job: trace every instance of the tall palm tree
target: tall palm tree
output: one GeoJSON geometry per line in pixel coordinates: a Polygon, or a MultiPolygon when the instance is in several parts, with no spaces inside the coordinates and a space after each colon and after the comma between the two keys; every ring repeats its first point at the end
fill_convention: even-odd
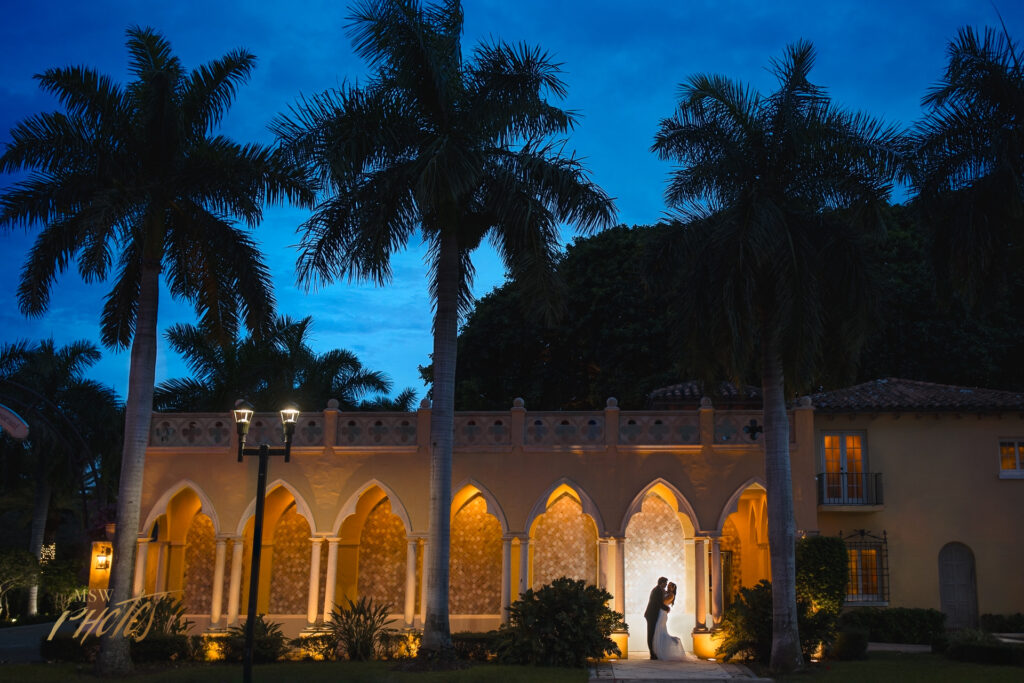
{"type": "MultiPolygon", "coordinates": [[[[26,469],[31,469],[32,507],[28,551],[39,560],[54,493],[69,492],[74,496],[77,484],[87,473],[91,448],[84,435],[102,429],[102,424],[89,424],[90,420],[109,421],[117,416],[117,400],[112,389],[83,377],[83,372],[100,360],[99,348],[87,341],[78,341],[57,349],[52,339],[30,346],[25,343],[6,344],[0,351],[0,396],[21,406],[21,413],[29,425],[28,447],[21,452],[31,460],[26,469]]],[[[28,614],[35,615],[38,609],[38,582],[28,588],[28,614]]]]}
{"type": "Polygon", "coordinates": [[[1007,272],[1019,272],[1024,259],[1024,52],[1005,31],[985,30],[981,35],[966,26],[948,46],[948,64],[941,79],[922,100],[928,110],[924,119],[916,125],[913,134],[916,151],[912,180],[925,225],[934,230],[938,270],[970,304],[991,285],[1005,285],[1007,272]]]}
{"type": "Polygon", "coordinates": [[[652,149],[662,158],[678,161],[666,194],[668,204],[681,210],[689,224],[679,224],[674,247],[687,272],[688,288],[682,297],[689,340],[709,368],[720,368],[739,380],[754,372],[760,375],[763,392],[766,471],[773,602],[772,670],[785,672],[802,666],[796,622],[794,552],[795,535],[786,410],[787,380],[791,389],[803,387],[822,369],[856,357],[867,323],[869,281],[864,262],[864,235],[880,227],[877,209],[884,203],[899,162],[899,133],[866,116],[848,113],[833,105],[824,90],[807,80],[815,57],[811,44],[802,41],[788,47],[783,59],[772,63],[779,90],[765,97],[745,85],[717,75],[694,75],[682,87],[677,113],[662,121],[652,149]]]}
{"type": "MultiPolygon", "coordinates": [[[[102,342],[109,347],[132,348],[111,585],[113,602],[129,599],[137,532],[144,456],[149,432],[155,369],[159,281],[162,272],[172,295],[193,302],[202,321],[226,338],[239,324],[258,330],[272,319],[273,299],[268,271],[254,242],[233,221],[237,218],[254,227],[260,220],[264,201],[312,202],[312,194],[301,171],[281,163],[277,155],[259,145],[240,145],[213,132],[255,65],[255,57],[242,49],[190,71],[185,70],[166,39],[150,28],[131,27],[126,31],[132,81],[126,88],[94,70],[80,66],[52,69],[36,76],[42,89],[58,98],[64,111],[33,115],[15,126],[0,162],[2,172],[33,171],[0,198],[0,227],[42,227],[22,271],[18,304],[28,316],[45,312],[54,278],[74,260],[86,281],[106,279],[117,261],[113,284],[102,314],[102,342]]],[[[126,640],[118,636],[104,637],[96,668],[105,675],[130,670],[126,640]]]]}
{"type": "Polygon", "coordinates": [[[432,448],[427,609],[422,651],[424,658],[450,652],[448,601],[453,395],[458,320],[469,304],[473,252],[486,237],[494,244],[511,274],[543,290],[551,283],[561,221],[589,230],[611,224],[614,212],[610,199],[590,181],[577,158],[563,155],[551,138],[573,128],[575,116],[549,103],[547,96],[561,97],[566,90],[557,65],[538,48],[492,43],[478,44],[471,59],[464,61],[461,46],[463,12],[458,0],[423,6],[415,0],[366,0],[355,5],[348,29],[356,50],[376,72],[364,87],[343,86],[302,102],[273,126],[287,149],[317,172],[325,191],[313,217],[305,224],[298,278],[308,286],[347,276],[382,283],[391,279],[390,258],[419,231],[429,247],[430,291],[434,304],[432,448]]]}
{"type": "Polygon", "coordinates": [[[358,410],[364,397],[388,392],[392,384],[382,372],[366,370],[353,353],[342,348],[318,354],[309,345],[312,317],[296,321],[284,315],[259,337],[249,336],[222,346],[200,326],[174,325],[167,331],[166,336],[172,349],[183,356],[194,374],[192,378],[167,380],[156,388],[154,400],[158,409],[182,411],[225,411],[241,396],[260,406],[276,407],[290,401],[305,409],[322,409],[330,398],[338,399],[341,410],[358,410]]]}

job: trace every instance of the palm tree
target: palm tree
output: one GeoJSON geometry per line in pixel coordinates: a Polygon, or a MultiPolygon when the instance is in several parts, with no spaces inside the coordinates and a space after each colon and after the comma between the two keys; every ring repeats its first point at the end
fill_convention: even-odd
{"type": "Polygon", "coordinates": [[[689,224],[679,224],[674,247],[687,273],[688,286],[682,299],[688,340],[710,368],[719,367],[738,380],[758,372],[763,390],[765,451],[773,602],[772,670],[789,671],[803,666],[797,633],[794,576],[794,519],[789,454],[789,427],[786,414],[786,381],[794,388],[804,387],[821,369],[856,357],[867,323],[869,280],[864,264],[864,235],[880,227],[877,209],[884,203],[899,162],[899,133],[866,116],[836,109],[823,89],[807,81],[815,57],[811,44],[802,41],[788,47],[783,60],[772,62],[779,89],[767,97],[722,76],[694,75],[682,87],[677,113],[662,121],[652,149],[662,158],[679,161],[666,194],[669,205],[682,211],[689,224]]]}
{"type": "Polygon", "coordinates": [[[551,284],[561,222],[570,222],[587,231],[611,224],[614,212],[610,199],[590,181],[577,158],[563,155],[550,137],[571,130],[575,116],[547,102],[547,95],[562,97],[565,91],[558,67],[540,49],[498,43],[477,45],[471,60],[463,60],[461,45],[463,14],[458,0],[424,6],[415,0],[366,0],[355,5],[348,30],[357,52],[376,72],[364,87],[343,86],[302,102],[273,125],[279,137],[299,162],[314,168],[325,188],[322,201],[305,227],[298,267],[300,280],[308,286],[347,276],[382,283],[390,279],[390,258],[419,231],[429,247],[430,292],[434,302],[434,362],[428,588],[422,653],[425,658],[449,652],[448,591],[453,395],[458,319],[470,303],[471,254],[486,236],[494,244],[511,274],[543,291],[551,284]]]}
{"type": "Polygon", "coordinates": [[[361,410],[360,400],[367,396],[388,392],[392,384],[382,372],[366,370],[352,352],[340,349],[318,354],[308,345],[312,322],[311,316],[295,321],[286,316],[277,318],[273,326],[259,337],[250,336],[224,345],[217,343],[213,337],[199,326],[175,324],[165,333],[171,348],[184,357],[195,377],[169,380],[156,387],[154,399],[156,407],[161,410],[190,411],[225,411],[241,396],[261,406],[280,406],[291,400],[305,409],[323,408],[331,398],[337,399],[342,410],[361,410]]]}
{"type": "MultiPolygon", "coordinates": [[[[260,221],[263,201],[312,201],[312,193],[301,171],[281,163],[278,156],[260,145],[241,145],[212,133],[254,67],[256,57],[240,49],[189,72],[172,53],[169,42],[150,28],[131,27],[126,34],[133,81],[125,88],[90,68],[75,66],[48,70],[36,77],[42,89],[58,98],[65,111],[33,115],[15,126],[0,162],[2,172],[34,171],[0,198],[0,227],[42,226],[22,271],[18,304],[27,315],[41,315],[47,307],[53,280],[75,259],[85,280],[105,280],[117,261],[114,285],[107,297],[102,316],[102,342],[109,347],[132,347],[111,587],[114,603],[130,597],[145,450],[148,440],[155,369],[159,278],[164,273],[171,295],[192,301],[202,322],[225,338],[241,323],[256,331],[272,320],[273,299],[268,271],[254,242],[232,220],[237,217],[252,227],[260,221]]],[[[105,636],[96,668],[105,675],[130,670],[126,640],[105,636]]]]}
{"type": "MultiPolygon", "coordinates": [[[[84,435],[102,429],[104,419],[109,423],[117,416],[117,400],[112,389],[82,376],[85,371],[100,359],[99,348],[87,341],[78,341],[58,349],[52,339],[43,341],[33,347],[24,342],[5,345],[0,351],[0,393],[6,401],[22,406],[21,411],[30,426],[27,448],[18,450],[31,461],[32,508],[28,551],[39,560],[54,493],[70,492],[74,496],[76,486],[86,475],[91,449],[84,435]]],[[[28,614],[35,615],[38,609],[38,582],[29,587],[28,614]]]]}
{"type": "Polygon", "coordinates": [[[925,118],[915,126],[913,135],[916,151],[912,180],[923,222],[935,232],[936,264],[944,282],[952,281],[956,290],[971,304],[987,287],[1005,285],[1007,272],[1019,272],[1024,254],[1024,75],[1024,51],[1014,43],[1007,32],[987,29],[979,36],[971,27],[964,27],[948,47],[948,64],[941,79],[922,100],[928,110],[925,118]]]}

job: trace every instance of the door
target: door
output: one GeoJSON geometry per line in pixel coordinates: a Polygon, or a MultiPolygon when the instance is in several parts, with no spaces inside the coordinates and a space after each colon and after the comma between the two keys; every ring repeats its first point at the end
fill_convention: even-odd
{"type": "Polygon", "coordinates": [[[835,504],[861,504],[865,502],[865,497],[862,435],[837,433],[824,435],[825,493],[825,502],[835,504]]]}
{"type": "Polygon", "coordinates": [[[951,629],[976,628],[978,621],[976,578],[974,556],[969,547],[961,543],[953,542],[943,547],[939,554],[939,565],[940,599],[941,609],[947,616],[946,626],[951,629]]]}

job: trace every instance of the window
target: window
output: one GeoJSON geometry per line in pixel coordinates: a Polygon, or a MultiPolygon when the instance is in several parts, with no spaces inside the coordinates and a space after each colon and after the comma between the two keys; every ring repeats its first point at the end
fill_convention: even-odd
{"type": "Polygon", "coordinates": [[[1024,478],[1024,439],[1005,439],[1000,441],[999,445],[1000,465],[1000,478],[1024,478]]]}
{"type": "Polygon", "coordinates": [[[887,538],[884,531],[881,537],[875,536],[864,530],[859,530],[844,538],[847,548],[848,570],[848,584],[846,601],[852,603],[888,603],[888,581],[887,538]]]}
{"type": "Polygon", "coordinates": [[[857,432],[832,432],[824,434],[822,443],[823,473],[819,478],[819,502],[826,504],[859,505],[871,503],[868,493],[874,487],[870,476],[865,470],[865,434],[857,432]]]}

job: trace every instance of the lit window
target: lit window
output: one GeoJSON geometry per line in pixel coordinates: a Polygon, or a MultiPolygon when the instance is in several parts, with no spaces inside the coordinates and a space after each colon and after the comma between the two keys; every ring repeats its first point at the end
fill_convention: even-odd
{"type": "Polygon", "coordinates": [[[866,435],[861,432],[830,432],[822,435],[821,450],[821,460],[822,468],[818,477],[818,503],[828,505],[881,505],[881,493],[877,475],[867,471],[866,435]]]}
{"type": "Polygon", "coordinates": [[[1000,441],[999,447],[1000,461],[1000,478],[1024,478],[1024,439],[1007,439],[1000,441]]]}
{"type": "Polygon", "coordinates": [[[888,603],[888,583],[887,538],[884,531],[881,537],[872,535],[865,530],[859,530],[844,539],[847,547],[848,573],[848,584],[846,602],[851,603],[888,603]]]}

